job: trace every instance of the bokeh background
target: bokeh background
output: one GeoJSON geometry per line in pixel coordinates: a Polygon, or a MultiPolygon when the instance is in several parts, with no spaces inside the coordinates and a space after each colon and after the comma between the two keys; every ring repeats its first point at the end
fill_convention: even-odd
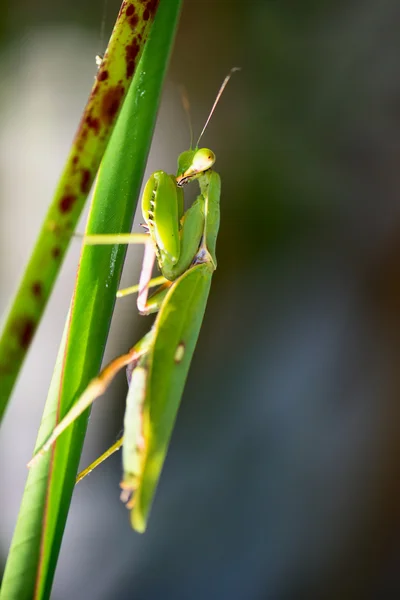
{"type": "MultiPolygon", "coordinates": [[[[280,600],[400,598],[400,115],[400,8],[397,0],[302,0],[186,0],[146,173],[160,168],[173,172],[177,155],[188,146],[189,137],[178,86],[185,85],[191,101],[195,133],[201,128],[222,79],[233,65],[243,68],[230,83],[203,141],[217,153],[216,167],[222,177],[222,219],[218,247],[218,263],[206,316],[147,533],[143,537],[131,531],[126,510],[119,501],[120,455],[116,455],[76,488],[54,584],[53,599],[189,599],[280,600]]],[[[119,7],[119,0],[29,0],[2,0],[0,29],[0,311],[5,310],[28,257],[56,183],[95,74],[94,56],[103,51],[119,7]]],[[[0,563],[4,564],[25,482],[27,463],[33,448],[74,281],[79,251],[78,241],[72,247],[22,373],[0,434],[0,563]]],[[[126,382],[122,374],[108,395],[94,407],[81,466],[85,466],[116,439],[121,430],[126,382]]],[[[105,361],[126,350],[147,328],[150,322],[137,317],[134,298],[118,301],[105,361]]],[[[123,281],[127,284],[137,281],[140,253],[130,250],[123,281]]]]}

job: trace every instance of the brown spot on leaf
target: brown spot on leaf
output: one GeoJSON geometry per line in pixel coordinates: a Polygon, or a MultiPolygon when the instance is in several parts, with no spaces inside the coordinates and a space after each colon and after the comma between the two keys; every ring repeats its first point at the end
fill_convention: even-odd
{"type": "Polygon", "coordinates": [[[42,296],[43,286],[42,288],[42,284],[40,281],[36,281],[31,285],[32,293],[36,298],[40,298],[42,296]]]}
{"type": "Polygon", "coordinates": [[[72,194],[65,194],[61,199],[59,204],[60,212],[65,213],[69,212],[72,208],[76,200],[76,196],[72,194]]]}
{"type": "Polygon", "coordinates": [[[72,161],[73,165],[76,165],[78,163],[79,159],[80,158],[76,155],[75,155],[72,161]]]}
{"type": "Polygon", "coordinates": [[[89,169],[82,169],[81,174],[81,179],[80,188],[83,194],[87,194],[89,192],[91,185],[91,173],[89,169]]]}
{"type": "Polygon", "coordinates": [[[137,27],[139,20],[138,16],[135,13],[128,21],[131,28],[134,29],[137,27]]]}
{"type": "MultiPolygon", "coordinates": [[[[97,135],[99,131],[100,125],[99,119],[93,117],[89,114],[86,118],[86,123],[90,129],[94,130],[94,131],[96,134],[97,135]]],[[[85,137],[87,137],[87,132],[86,135],[85,137]]],[[[84,133],[83,136],[84,138],[84,133]]]]}
{"type": "Polygon", "coordinates": [[[159,0],[148,0],[147,5],[147,6],[144,12],[143,19],[147,21],[150,17],[154,17],[155,12],[158,6],[159,0]]]}
{"type": "Polygon", "coordinates": [[[125,50],[126,54],[126,59],[129,60],[136,60],[139,50],[139,46],[136,40],[137,39],[133,39],[131,43],[132,44],[127,45],[125,50]]]}
{"type": "Polygon", "coordinates": [[[53,246],[51,253],[53,258],[58,259],[61,254],[61,249],[59,247],[55,246],[54,248],[53,246]]]}
{"type": "Polygon", "coordinates": [[[88,127],[86,127],[81,130],[80,142],[78,148],[81,153],[87,141],[88,135],[88,131],[89,131],[88,127]]]}
{"type": "Polygon", "coordinates": [[[127,45],[125,50],[126,54],[126,74],[127,78],[132,77],[135,69],[137,57],[140,50],[140,47],[136,39],[133,39],[131,44],[127,45]]]}
{"type": "Polygon", "coordinates": [[[135,13],[135,9],[133,5],[131,4],[130,4],[127,9],[126,11],[126,15],[129,17],[135,13]]]}
{"type": "Polygon", "coordinates": [[[107,90],[102,99],[101,110],[102,118],[108,123],[112,122],[116,115],[120,107],[122,98],[125,90],[122,85],[117,85],[107,90]]]}
{"type": "Polygon", "coordinates": [[[23,317],[14,323],[14,330],[19,342],[20,346],[25,350],[29,347],[35,331],[36,326],[35,322],[31,319],[27,317],[23,317]]]}
{"type": "Polygon", "coordinates": [[[108,70],[104,69],[105,70],[101,70],[98,74],[98,80],[100,81],[104,81],[108,79],[109,75],[108,70]]]}

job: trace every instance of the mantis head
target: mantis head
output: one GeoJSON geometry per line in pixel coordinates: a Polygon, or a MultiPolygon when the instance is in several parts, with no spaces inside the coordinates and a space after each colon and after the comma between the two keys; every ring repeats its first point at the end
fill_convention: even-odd
{"type": "Polygon", "coordinates": [[[181,153],[178,159],[178,167],[176,181],[178,186],[180,187],[187,183],[199,178],[205,172],[212,167],[215,162],[216,158],[215,154],[210,149],[204,148],[191,150],[181,153]]]}

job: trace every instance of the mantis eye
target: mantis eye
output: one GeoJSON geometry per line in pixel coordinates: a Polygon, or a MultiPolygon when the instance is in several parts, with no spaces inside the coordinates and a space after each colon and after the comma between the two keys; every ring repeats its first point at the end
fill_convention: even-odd
{"type": "Polygon", "coordinates": [[[200,148],[202,149],[197,150],[193,157],[192,166],[193,171],[199,173],[203,172],[207,170],[212,167],[215,162],[216,158],[215,154],[209,149],[205,148],[200,148]]]}

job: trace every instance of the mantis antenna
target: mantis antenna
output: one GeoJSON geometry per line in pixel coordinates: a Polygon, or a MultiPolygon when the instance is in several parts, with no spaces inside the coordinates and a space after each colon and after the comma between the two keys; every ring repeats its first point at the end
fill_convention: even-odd
{"type": "Polygon", "coordinates": [[[230,71],[224,80],[218,92],[215,100],[207,119],[199,137],[196,144],[196,148],[198,148],[199,143],[207,127],[215,109],[221,97],[223,92],[231,77],[233,73],[241,69],[238,67],[233,67],[230,71]]]}
{"type": "Polygon", "coordinates": [[[193,131],[191,119],[190,108],[190,104],[186,88],[182,85],[180,88],[181,100],[183,108],[187,117],[190,134],[190,148],[192,148],[193,142],[193,131]]]}

